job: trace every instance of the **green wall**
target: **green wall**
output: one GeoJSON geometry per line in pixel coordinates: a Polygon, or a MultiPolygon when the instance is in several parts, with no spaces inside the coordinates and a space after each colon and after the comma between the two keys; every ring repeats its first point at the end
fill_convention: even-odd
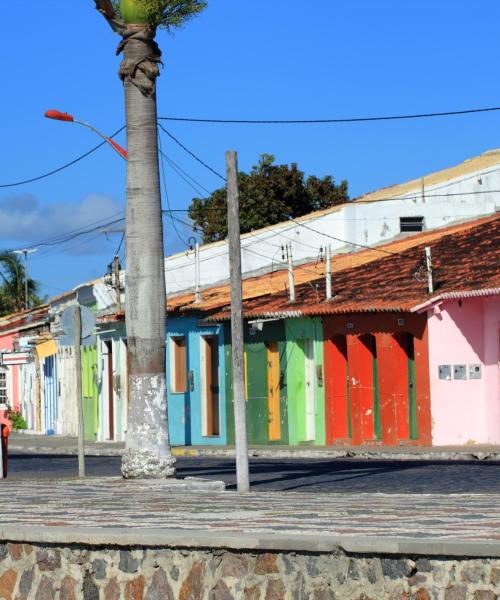
{"type": "MultiPolygon", "coordinates": [[[[264,322],[262,331],[255,331],[251,334],[251,327],[245,322],[244,335],[247,371],[247,432],[249,444],[288,444],[288,421],[286,375],[286,346],[285,327],[283,321],[264,322]],[[268,386],[268,365],[266,342],[277,341],[280,355],[280,416],[281,440],[269,441],[268,386]]],[[[229,444],[234,444],[234,405],[232,387],[232,361],[230,339],[230,324],[225,324],[225,342],[224,349],[225,355],[226,415],[227,432],[229,444]]]]}
{"type": "Polygon", "coordinates": [[[325,402],[324,379],[323,338],[321,319],[302,318],[300,319],[287,319],[285,323],[286,339],[286,353],[287,371],[286,378],[288,406],[289,444],[295,445],[303,443],[318,445],[324,445],[326,441],[325,430],[325,402]],[[306,406],[305,361],[305,339],[313,340],[314,356],[314,387],[315,439],[306,443],[306,406]]]}
{"type": "Polygon", "coordinates": [[[97,383],[97,347],[88,345],[82,347],[82,389],[83,401],[84,423],[84,439],[91,441],[97,440],[98,426],[98,401],[99,395],[97,383]]]}

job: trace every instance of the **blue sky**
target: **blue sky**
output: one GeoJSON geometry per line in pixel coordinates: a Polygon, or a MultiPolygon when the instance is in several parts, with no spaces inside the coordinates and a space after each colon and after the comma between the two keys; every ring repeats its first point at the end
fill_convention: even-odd
{"type": "MultiPolygon", "coordinates": [[[[158,83],[158,104],[160,116],[268,119],[346,117],[443,111],[500,105],[500,78],[498,74],[498,29],[500,6],[496,0],[378,0],[314,0],[210,0],[206,12],[174,36],[159,32],[158,40],[164,52],[164,68],[158,83]]],[[[3,3],[2,12],[4,27],[0,42],[4,62],[1,102],[0,185],[34,177],[56,168],[92,148],[99,140],[84,128],[43,119],[43,112],[50,107],[68,111],[110,133],[124,125],[123,90],[116,73],[120,62],[114,52],[119,39],[95,11],[93,0],[33,0],[3,3]]],[[[224,171],[224,151],[237,149],[241,169],[248,170],[262,152],[273,153],[280,163],[296,162],[307,174],[333,175],[336,180],[348,179],[351,197],[454,164],[499,145],[500,113],[424,120],[344,125],[275,126],[249,126],[166,123],[167,129],[218,171],[224,171]]],[[[125,165],[111,150],[104,148],[70,168],[38,182],[0,189],[0,247],[12,249],[31,245],[98,221],[110,220],[123,209],[125,165]]],[[[30,274],[41,282],[43,292],[51,295],[103,274],[120,241],[120,234],[93,233],[60,245],[41,247],[30,259],[30,274]]],[[[219,180],[163,135],[162,143],[165,153],[207,189],[219,188],[219,180]]],[[[166,164],[166,183],[172,207],[187,208],[195,192],[166,164]]],[[[166,252],[175,252],[185,247],[165,220],[166,252]]],[[[178,225],[182,239],[190,237],[189,228],[178,225]]]]}

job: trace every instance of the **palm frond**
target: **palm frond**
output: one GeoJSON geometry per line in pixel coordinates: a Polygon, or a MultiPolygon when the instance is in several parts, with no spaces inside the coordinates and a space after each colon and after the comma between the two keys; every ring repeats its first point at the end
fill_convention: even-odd
{"type": "MultiPolygon", "coordinates": [[[[152,27],[159,27],[168,31],[172,31],[181,27],[191,19],[196,16],[204,10],[207,4],[207,0],[135,0],[145,11],[147,23],[152,27]]],[[[117,12],[119,13],[120,0],[114,0],[113,4],[117,12]]]]}

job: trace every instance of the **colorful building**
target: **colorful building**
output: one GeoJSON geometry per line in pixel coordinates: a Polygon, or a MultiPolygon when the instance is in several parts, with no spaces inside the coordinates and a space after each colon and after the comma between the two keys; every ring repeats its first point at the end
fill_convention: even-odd
{"type": "MultiPolygon", "coordinates": [[[[249,443],[422,445],[500,443],[499,349],[500,345],[500,218],[495,216],[435,232],[421,234],[368,251],[335,258],[332,268],[332,299],[325,300],[325,278],[316,276],[313,265],[298,267],[299,281],[294,304],[281,286],[287,274],[281,272],[244,281],[245,359],[249,443]],[[425,261],[425,247],[430,248],[433,264],[431,274],[425,261]],[[429,292],[429,274],[434,288],[429,292]]],[[[208,323],[224,323],[229,317],[227,285],[209,290],[196,309],[208,323]]],[[[228,443],[233,442],[229,335],[226,339],[226,386],[228,443]]],[[[186,295],[170,301],[170,310],[187,313],[194,308],[186,295]]]]}
{"type": "Polygon", "coordinates": [[[2,364],[0,368],[0,399],[15,411],[21,411],[30,430],[49,435],[55,433],[58,397],[56,381],[55,355],[57,348],[50,334],[49,328],[48,307],[45,305],[0,318],[0,348],[2,364]]]}
{"type": "MultiPolygon", "coordinates": [[[[496,215],[438,230],[419,233],[374,248],[334,256],[331,263],[331,298],[327,298],[325,261],[294,265],[295,301],[290,302],[288,271],[282,270],[246,279],[243,283],[245,386],[249,443],[264,445],[444,445],[500,444],[500,217],[496,215]],[[426,260],[429,248],[432,268],[426,260]]],[[[0,374],[0,395],[23,412],[32,431],[76,435],[76,366],[74,352],[60,318],[76,302],[92,317],[81,347],[85,436],[89,440],[124,440],[127,427],[127,343],[124,317],[112,289],[97,280],[54,299],[49,306],[0,319],[0,346],[4,361],[0,374]],[[28,357],[16,365],[14,354],[25,351],[28,357]]],[[[166,343],[168,413],[171,445],[222,445],[234,443],[229,286],[222,285],[203,290],[200,302],[191,293],[169,298],[166,343]]]]}

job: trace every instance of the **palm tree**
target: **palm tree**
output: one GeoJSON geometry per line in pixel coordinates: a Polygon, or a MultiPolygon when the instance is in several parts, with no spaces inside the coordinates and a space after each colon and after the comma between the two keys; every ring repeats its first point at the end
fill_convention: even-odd
{"type": "MultiPolygon", "coordinates": [[[[0,313],[3,315],[13,312],[19,311],[25,307],[25,269],[20,258],[16,253],[9,251],[2,251],[0,254],[0,277],[1,281],[0,290],[0,313]]],[[[28,277],[28,296],[31,305],[41,302],[36,294],[38,291],[38,283],[32,279],[28,277]]]]}
{"type": "Polygon", "coordinates": [[[171,455],[168,432],[166,390],[165,338],[166,331],[165,286],[163,255],[163,234],[158,159],[157,130],[156,81],[161,60],[161,52],[155,40],[157,27],[172,31],[203,10],[205,0],[94,0],[97,8],[115,32],[123,38],[117,49],[125,54],[118,73],[124,84],[128,158],[127,162],[126,219],[126,290],[125,311],[129,357],[129,405],[126,447],[122,460],[122,473],[125,478],[162,478],[175,476],[175,460],[171,455]]]}

